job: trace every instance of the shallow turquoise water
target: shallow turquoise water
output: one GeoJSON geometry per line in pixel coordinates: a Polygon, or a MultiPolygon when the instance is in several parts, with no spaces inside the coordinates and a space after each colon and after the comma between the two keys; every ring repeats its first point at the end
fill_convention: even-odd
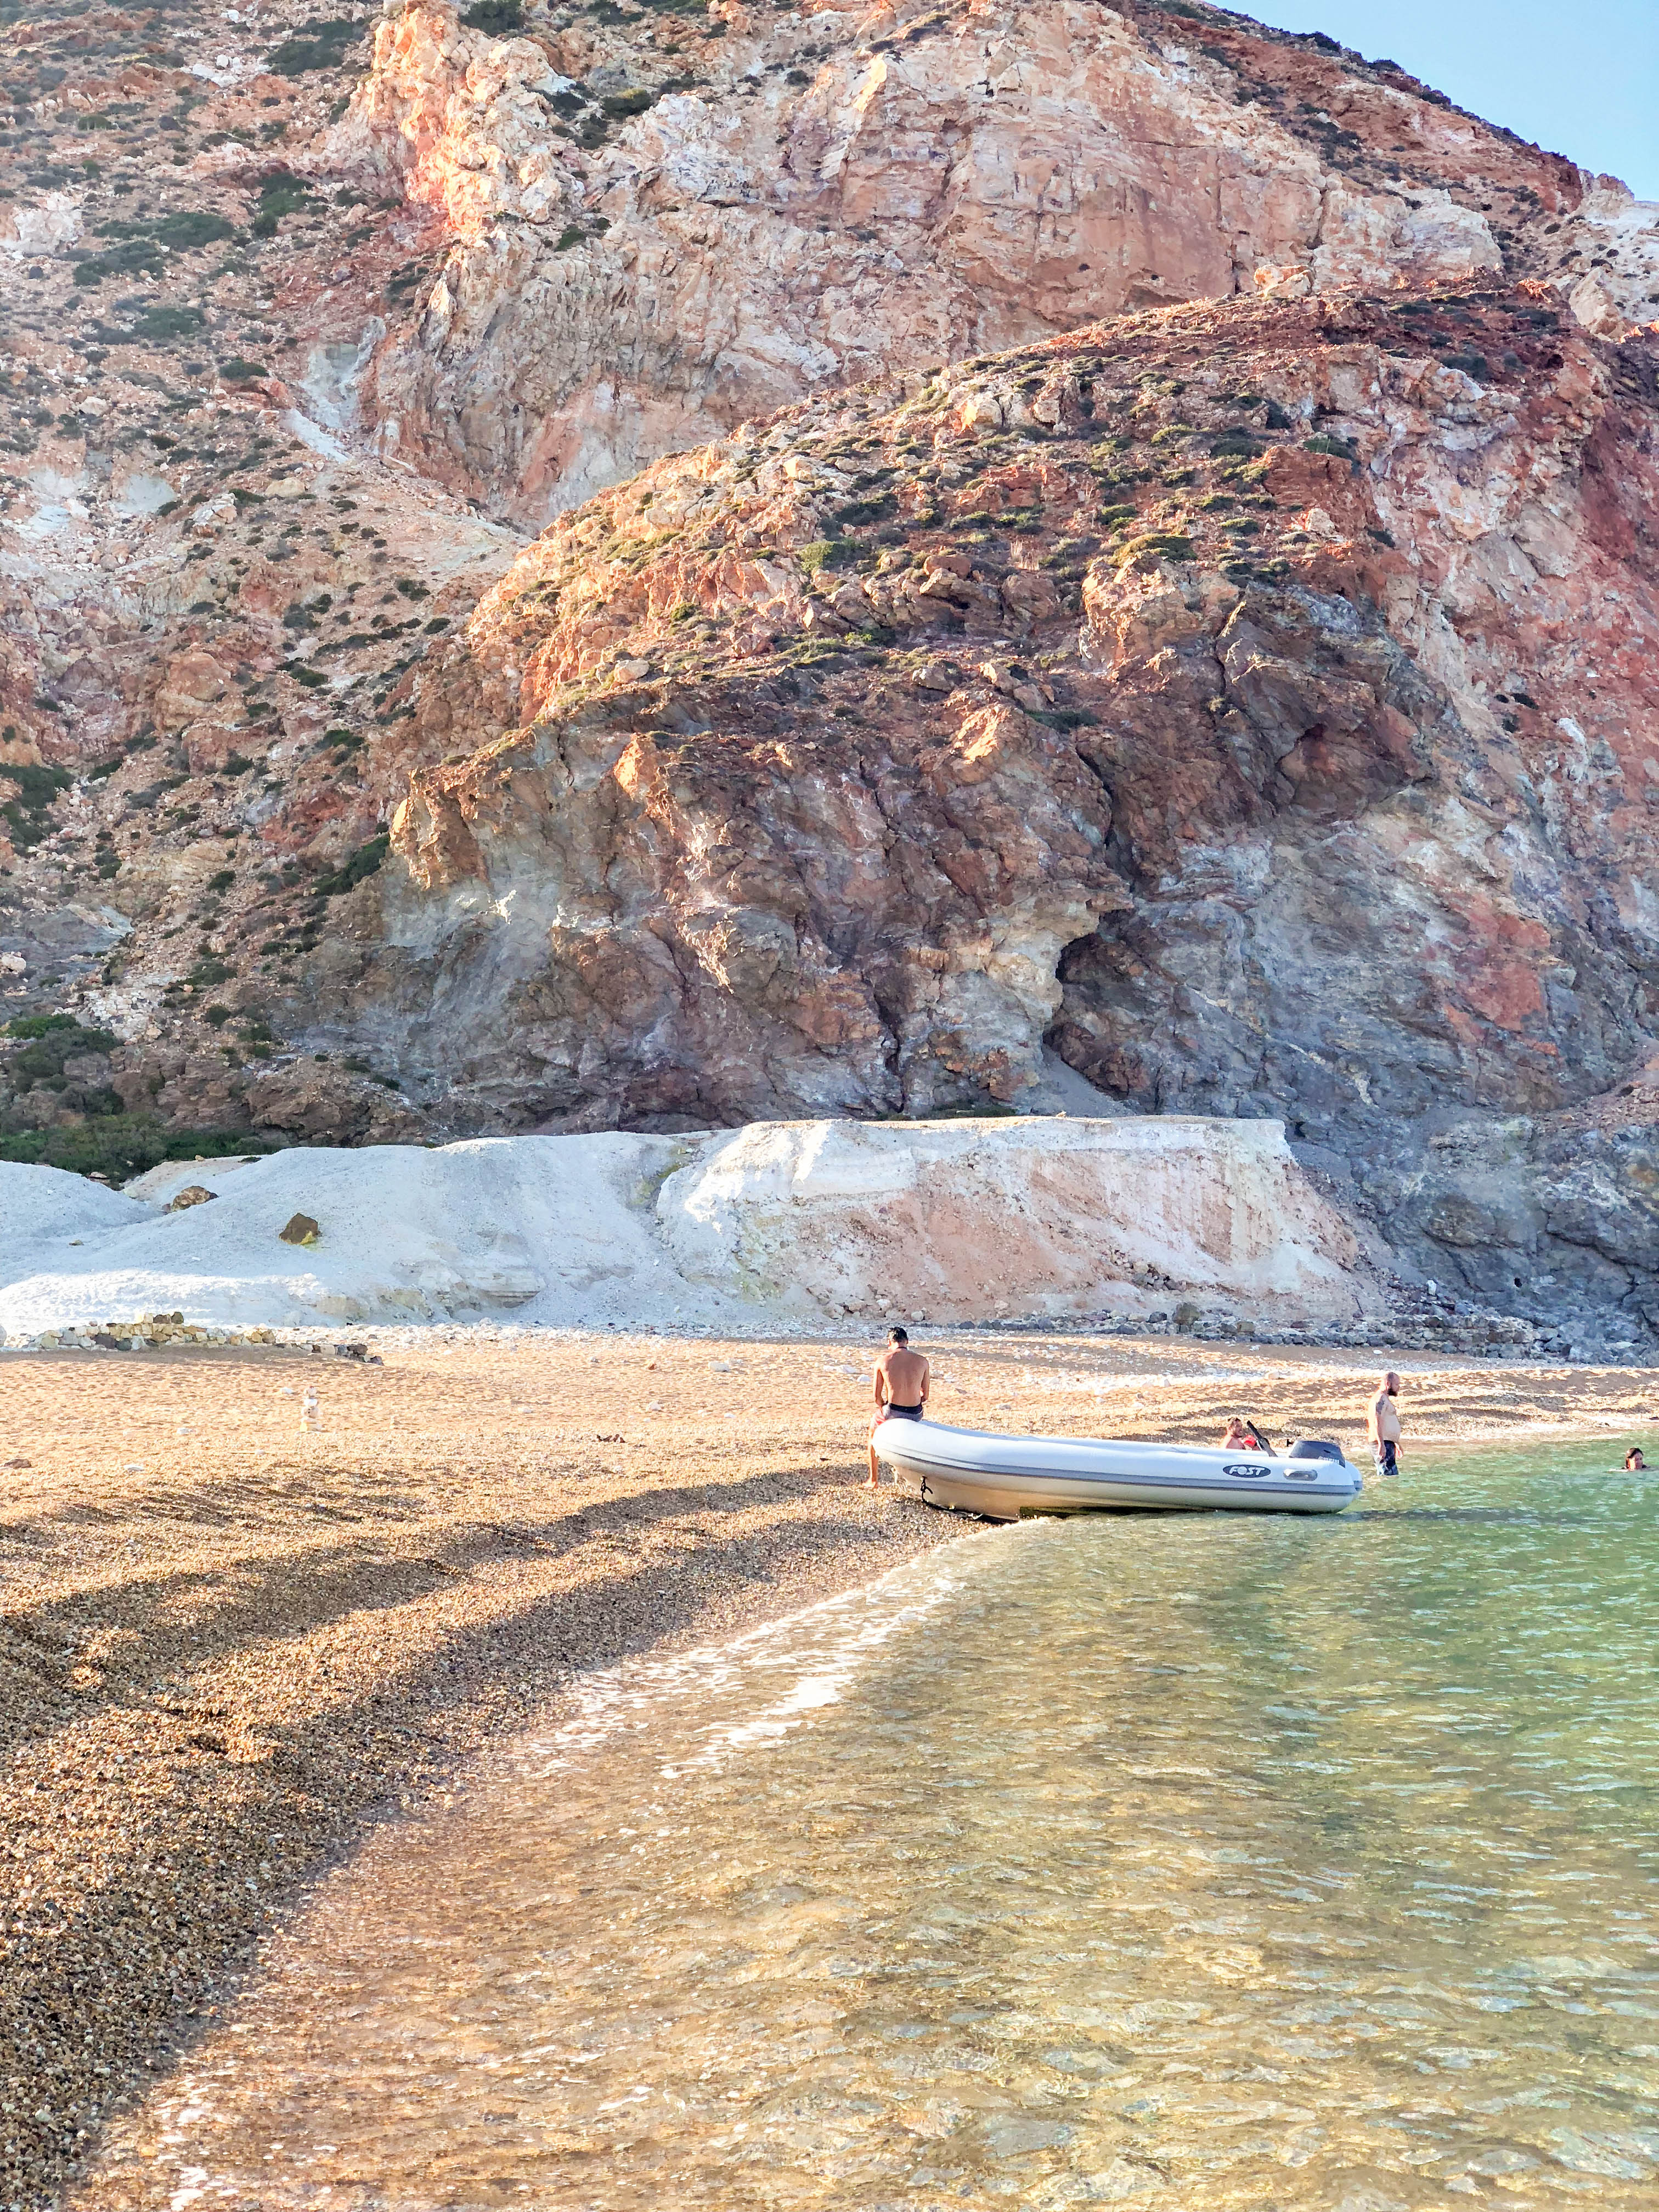
{"type": "Polygon", "coordinates": [[[1189,2212],[1254,2206],[1356,2212],[1480,2203],[1650,2208],[1659,2200],[1659,1686],[1653,1654],[1659,1486],[1610,1474],[1605,1447],[1439,1456],[1339,1519],[1196,1516],[1044,1522],[965,1540],[879,1585],[718,1652],[598,1679],[579,1721],[506,1757],[445,1814],[382,1834],[301,1920],[239,2014],[111,2152],[105,2181],[137,2203],[411,2207],[538,2203],[585,2209],[1120,2204],[1189,2212]]]}

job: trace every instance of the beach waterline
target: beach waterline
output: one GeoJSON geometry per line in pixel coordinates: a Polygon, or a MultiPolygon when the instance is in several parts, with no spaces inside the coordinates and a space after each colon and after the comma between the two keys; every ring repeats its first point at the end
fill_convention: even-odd
{"type": "Polygon", "coordinates": [[[1039,1522],[958,1545],[724,1649],[593,1676],[574,1717],[493,1762],[447,1810],[381,1831],[274,1947],[269,1969],[145,2112],[119,2130],[83,2194],[88,2203],[633,2208],[1136,2204],[1196,2212],[1255,2205],[1357,2212],[1479,2202],[1645,2206],[1659,2178],[1659,1705],[1650,1632],[1659,1482],[1626,1481],[1595,1445],[1437,1455],[1339,1519],[1195,1516],[1039,1522]]]}

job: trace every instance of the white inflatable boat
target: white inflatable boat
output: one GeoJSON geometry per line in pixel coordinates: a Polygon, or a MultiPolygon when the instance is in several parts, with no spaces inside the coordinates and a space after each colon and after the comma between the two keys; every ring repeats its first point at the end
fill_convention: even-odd
{"type": "Polygon", "coordinates": [[[1219,1510],[1328,1513],[1342,1510],[1362,1490],[1362,1476],[1334,1443],[1300,1440],[1282,1455],[1121,1441],[982,1432],[923,1421],[889,1418],[875,1431],[876,1452],[930,1504],[994,1519],[1126,1509],[1219,1510]]]}

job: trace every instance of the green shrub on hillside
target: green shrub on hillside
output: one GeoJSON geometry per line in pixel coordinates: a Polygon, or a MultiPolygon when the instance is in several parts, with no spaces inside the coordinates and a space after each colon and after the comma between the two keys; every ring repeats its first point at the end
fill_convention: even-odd
{"type": "Polygon", "coordinates": [[[159,344],[199,335],[207,325],[204,311],[198,306],[158,304],[141,313],[131,337],[159,344]]]}
{"type": "Polygon", "coordinates": [[[337,17],[326,19],[312,19],[296,27],[292,34],[272,50],[265,66],[273,74],[291,77],[311,72],[339,69],[347,52],[364,32],[367,18],[337,17]]]}
{"type": "Polygon", "coordinates": [[[275,236],[281,217],[304,211],[314,203],[315,194],[307,180],[283,168],[268,176],[261,184],[260,196],[252,228],[256,237],[275,236]]]}
{"type": "Polygon", "coordinates": [[[23,1042],[23,1049],[9,1054],[4,1063],[4,1076],[15,1091],[38,1088],[59,1091],[68,1087],[64,1068],[68,1059],[111,1052],[119,1041],[109,1030],[83,1027],[71,1016],[27,1017],[9,1025],[7,1035],[23,1042]]]}
{"type": "Polygon", "coordinates": [[[4,820],[11,843],[21,853],[33,848],[47,835],[49,811],[57,798],[74,781],[68,770],[37,763],[0,764],[0,779],[15,787],[15,794],[0,804],[0,820],[4,820]]]}
{"type": "Polygon", "coordinates": [[[837,569],[853,565],[859,558],[860,549],[856,541],[847,539],[817,541],[800,549],[799,556],[804,568],[809,574],[829,569],[837,569]]]}
{"type": "Polygon", "coordinates": [[[189,210],[138,222],[113,218],[98,226],[98,235],[118,241],[106,251],[77,263],[74,274],[75,284],[84,287],[97,285],[113,275],[158,274],[172,255],[196,251],[205,245],[235,236],[235,227],[225,218],[205,210],[189,210]]]}
{"type": "Polygon", "coordinates": [[[319,896],[331,897],[348,892],[381,867],[389,852],[389,835],[384,831],[359,848],[340,868],[318,879],[313,888],[319,896]]]}
{"type": "Polygon", "coordinates": [[[1128,540],[1112,553],[1113,564],[1120,568],[1165,558],[1182,561],[1192,559],[1194,549],[1190,537],[1178,532],[1146,532],[1128,540]]]}
{"type": "Polygon", "coordinates": [[[43,1038],[59,1031],[77,1030],[80,1025],[76,1017],[65,1013],[16,1018],[5,1026],[4,1035],[14,1039],[33,1040],[43,1038]]]}
{"type": "Polygon", "coordinates": [[[153,1115],[116,1113],[74,1126],[0,1135],[0,1160],[52,1166],[82,1174],[100,1173],[116,1182],[125,1181],[166,1161],[222,1158],[232,1154],[269,1152],[276,1147],[246,1130],[228,1129],[168,1130],[153,1115]]]}

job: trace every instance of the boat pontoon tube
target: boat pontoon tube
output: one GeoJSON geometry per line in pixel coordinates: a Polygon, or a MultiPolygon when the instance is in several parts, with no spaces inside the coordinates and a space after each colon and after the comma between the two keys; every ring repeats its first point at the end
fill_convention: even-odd
{"type": "Polygon", "coordinates": [[[1285,1456],[1132,1441],[1000,1434],[890,1418],[874,1431],[876,1453],[929,1504],[995,1519],[1120,1509],[1268,1510],[1312,1513],[1340,1511],[1360,1492],[1363,1477],[1336,1445],[1297,1443],[1285,1456]]]}

